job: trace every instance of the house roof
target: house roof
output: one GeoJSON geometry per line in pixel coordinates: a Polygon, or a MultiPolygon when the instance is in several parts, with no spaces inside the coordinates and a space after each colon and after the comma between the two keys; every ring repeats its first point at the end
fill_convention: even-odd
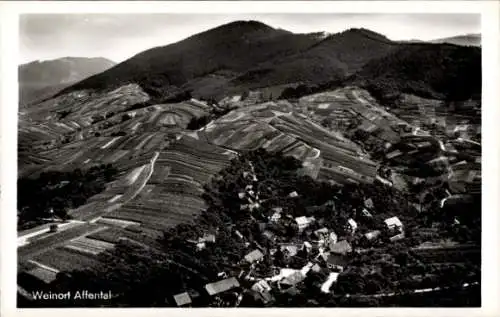
{"type": "Polygon", "coordinates": [[[260,280],[253,285],[251,289],[260,293],[265,292],[271,290],[271,288],[268,283],[264,280],[260,280]]]}
{"type": "Polygon", "coordinates": [[[364,208],[362,211],[363,215],[364,215],[368,217],[372,217],[372,215],[368,210],[364,208]]]}
{"type": "Polygon", "coordinates": [[[267,292],[262,292],[264,293],[259,293],[259,294],[261,297],[264,303],[268,303],[274,300],[274,298],[271,293],[267,292]]]}
{"type": "Polygon", "coordinates": [[[347,221],[350,226],[354,228],[357,228],[357,223],[353,220],[355,219],[349,218],[351,219],[347,219],[349,220],[347,221]]]}
{"type": "Polygon", "coordinates": [[[365,234],[365,237],[369,240],[373,239],[379,236],[381,232],[378,230],[373,230],[375,231],[371,231],[365,234]]]}
{"type": "Polygon", "coordinates": [[[275,212],[271,217],[271,219],[276,220],[281,218],[281,213],[279,212],[275,212]]]}
{"type": "Polygon", "coordinates": [[[293,256],[297,254],[298,250],[297,246],[295,245],[283,245],[282,247],[281,245],[281,250],[284,251],[288,252],[289,257],[290,256],[293,256]]]}
{"type": "Polygon", "coordinates": [[[351,246],[346,240],[343,240],[336,243],[330,245],[330,251],[334,253],[341,254],[345,254],[352,251],[352,247],[351,246]]]}
{"type": "Polygon", "coordinates": [[[223,280],[205,285],[205,288],[209,295],[213,295],[224,292],[236,287],[239,287],[240,285],[237,279],[233,277],[231,277],[223,280]]]}
{"type": "Polygon", "coordinates": [[[309,221],[307,217],[303,216],[295,218],[295,220],[299,226],[301,225],[305,225],[309,223],[309,221]]]}
{"type": "Polygon", "coordinates": [[[272,281],[276,282],[293,274],[298,271],[296,269],[286,268],[281,268],[278,274],[275,275],[269,278],[266,279],[272,281]]]}
{"type": "Polygon", "coordinates": [[[384,221],[386,224],[386,225],[390,227],[393,226],[401,227],[402,225],[402,224],[398,217],[394,216],[394,217],[389,218],[384,221]]]}
{"type": "Polygon", "coordinates": [[[299,271],[297,271],[292,274],[288,276],[281,281],[282,284],[291,285],[295,285],[301,282],[305,279],[304,275],[299,271]]]}
{"type": "Polygon", "coordinates": [[[298,193],[295,191],[289,193],[289,197],[293,197],[291,198],[295,197],[298,197],[298,193]]]}
{"type": "Polygon", "coordinates": [[[265,256],[263,254],[260,250],[256,249],[244,256],[245,260],[251,263],[252,263],[261,259],[265,256]]]}
{"type": "Polygon", "coordinates": [[[313,265],[311,269],[311,270],[315,272],[320,272],[321,270],[321,268],[317,263],[313,265]]]}
{"type": "Polygon", "coordinates": [[[326,281],[322,284],[321,289],[321,291],[325,293],[329,293],[330,291],[330,289],[333,283],[337,280],[339,273],[335,273],[334,272],[330,273],[326,281]]]}
{"type": "Polygon", "coordinates": [[[312,262],[309,262],[300,270],[301,274],[305,276],[310,271],[314,265],[312,262]]]}
{"type": "Polygon", "coordinates": [[[405,233],[402,233],[398,234],[390,238],[391,243],[392,242],[397,241],[403,239],[405,235],[403,234],[405,233]]]}
{"type": "Polygon", "coordinates": [[[177,306],[181,306],[189,304],[192,302],[190,297],[188,293],[186,292],[184,292],[173,296],[177,306]]]}
{"type": "Polygon", "coordinates": [[[324,227],[324,228],[319,229],[315,231],[314,232],[315,235],[319,237],[321,235],[328,234],[329,232],[328,228],[324,227]]]}

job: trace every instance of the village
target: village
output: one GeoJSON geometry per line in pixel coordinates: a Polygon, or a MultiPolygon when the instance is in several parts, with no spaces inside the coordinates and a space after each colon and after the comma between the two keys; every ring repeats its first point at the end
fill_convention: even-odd
{"type": "MultiPolygon", "coordinates": [[[[241,201],[241,211],[251,213],[253,218],[267,219],[258,223],[261,233],[267,240],[266,247],[255,243],[254,249],[249,242],[245,242],[249,252],[234,266],[234,270],[219,272],[220,280],[205,285],[203,290],[189,290],[172,296],[179,307],[196,306],[196,300],[202,291],[212,297],[214,306],[234,307],[239,306],[245,296],[251,296],[263,305],[272,305],[275,292],[293,295],[299,292],[298,288],[310,274],[315,274],[325,277],[314,285],[325,294],[333,294],[332,287],[354,253],[363,251],[354,248],[350,242],[358,231],[358,223],[350,217],[342,228],[330,228],[322,225],[326,221],[310,216],[302,216],[294,218],[279,207],[272,208],[272,213],[264,217],[262,206],[265,202],[254,189],[259,181],[250,164],[250,169],[242,175],[249,181],[244,191],[238,192],[238,197],[241,201]],[[296,234],[286,237],[275,234],[272,228],[280,225],[290,228],[296,234]]],[[[362,233],[364,246],[369,246],[379,239],[389,243],[403,239],[405,235],[404,225],[396,215],[384,220],[382,230],[369,230],[362,233]]],[[[217,245],[215,234],[205,234],[197,240],[190,240],[200,251],[210,245],[217,245]]],[[[372,216],[370,212],[373,208],[373,201],[369,198],[365,200],[362,215],[367,218],[372,216]]],[[[246,241],[245,235],[235,229],[234,235],[242,241],[246,241]]],[[[293,190],[288,196],[289,199],[297,198],[300,194],[293,190]]]]}

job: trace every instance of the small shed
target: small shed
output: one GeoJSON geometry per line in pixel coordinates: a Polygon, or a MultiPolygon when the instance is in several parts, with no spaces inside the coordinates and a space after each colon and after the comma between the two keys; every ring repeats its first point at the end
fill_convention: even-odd
{"type": "Polygon", "coordinates": [[[295,191],[294,191],[290,193],[289,194],[288,196],[292,198],[298,197],[299,196],[297,192],[295,191]]]}
{"type": "Polygon", "coordinates": [[[192,303],[192,302],[191,298],[187,292],[183,292],[173,296],[176,303],[179,307],[188,305],[192,303]]]}

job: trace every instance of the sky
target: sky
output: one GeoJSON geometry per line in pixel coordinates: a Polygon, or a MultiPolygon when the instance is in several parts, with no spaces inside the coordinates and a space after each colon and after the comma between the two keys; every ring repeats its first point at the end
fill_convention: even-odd
{"type": "Polygon", "coordinates": [[[136,54],[153,47],[174,43],[197,33],[237,20],[256,20],[274,27],[298,33],[321,32],[336,33],[351,28],[366,28],[384,35],[393,40],[408,40],[412,39],[427,40],[481,32],[480,14],[348,14],[331,13],[327,14],[146,14],[25,14],[20,16],[19,63],[25,63],[36,60],[47,60],[70,56],[77,57],[104,57],[120,63],[136,54]]]}

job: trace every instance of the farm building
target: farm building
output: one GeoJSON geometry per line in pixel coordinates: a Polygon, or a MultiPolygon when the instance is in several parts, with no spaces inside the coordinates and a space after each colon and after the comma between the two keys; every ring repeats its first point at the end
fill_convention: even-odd
{"type": "Polygon", "coordinates": [[[235,288],[239,287],[240,285],[237,279],[233,277],[231,277],[223,280],[205,285],[205,288],[208,294],[211,296],[219,294],[235,288]]]}

